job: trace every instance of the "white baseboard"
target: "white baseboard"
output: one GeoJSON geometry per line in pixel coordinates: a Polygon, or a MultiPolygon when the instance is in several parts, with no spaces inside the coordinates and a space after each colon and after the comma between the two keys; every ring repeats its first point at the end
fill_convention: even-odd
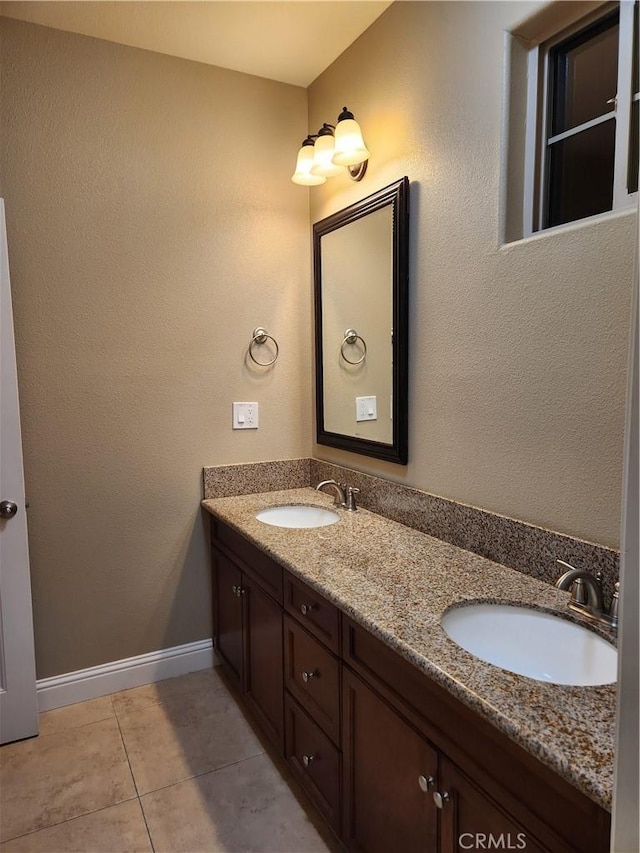
{"type": "Polygon", "coordinates": [[[83,701],[195,671],[212,667],[214,663],[212,640],[208,639],[161,650],[36,681],[39,711],[50,710],[83,701]]]}

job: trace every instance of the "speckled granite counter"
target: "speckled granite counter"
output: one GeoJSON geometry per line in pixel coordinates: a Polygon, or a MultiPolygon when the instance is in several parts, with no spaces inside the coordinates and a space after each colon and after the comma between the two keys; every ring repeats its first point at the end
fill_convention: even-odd
{"type": "Polygon", "coordinates": [[[507,601],[557,611],[576,622],[567,609],[568,594],[538,580],[363,509],[351,514],[341,510],[341,521],[328,527],[309,529],[287,529],[270,526],[256,520],[255,513],[268,506],[299,503],[332,507],[332,498],[307,487],[282,491],[203,500],[202,507],[244,534],[253,543],[340,607],[343,611],[432,678],[604,808],[611,810],[613,781],[616,686],[580,687],[554,685],[528,679],[480,661],[449,639],[439,624],[442,613],[450,606],[465,601],[507,601]]]}

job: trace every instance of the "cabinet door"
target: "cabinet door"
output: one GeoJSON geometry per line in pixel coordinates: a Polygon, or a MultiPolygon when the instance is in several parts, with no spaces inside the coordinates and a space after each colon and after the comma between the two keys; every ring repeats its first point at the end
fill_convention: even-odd
{"type": "Polygon", "coordinates": [[[219,552],[214,550],[213,555],[214,577],[214,609],[215,643],[216,650],[222,661],[225,672],[238,689],[241,689],[243,648],[242,637],[242,606],[240,590],[242,586],[241,572],[235,564],[219,552]]]}
{"type": "Polygon", "coordinates": [[[362,853],[437,853],[437,811],[430,791],[422,791],[420,783],[437,776],[437,753],[411,725],[352,673],[345,669],[343,684],[343,753],[345,805],[344,834],[348,849],[362,853]]]}
{"type": "MultiPolygon", "coordinates": [[[[435,795],[441,808],[441,853],[459,853],[466,850],[473,851],[484,849],[522,850],[526,853],[542,853],[550,848],[541,846],[537,840],[489,798],[449,760],[441,755],[440,760],[439,787],[435,795]]],[[[570,850],[562,846],[558,850],[570,850]]]]}
{"type": "Polygon", "coordinates": [[[244,574],[242,580],[242,600],[244,608],[244,689],[245,699],[267,734],[282,753],[284,749],[283,694],[282,611],[279,605],[259,587],[257,583],[244,574]]]}

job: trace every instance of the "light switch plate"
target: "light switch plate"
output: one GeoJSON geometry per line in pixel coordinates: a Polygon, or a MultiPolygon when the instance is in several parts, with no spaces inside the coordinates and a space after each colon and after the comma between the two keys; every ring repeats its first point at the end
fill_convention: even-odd
{"type": "Polygon", "coordinates": [[[259,425],[259,406],[257,402],[234,402],[233,406],[232,429],[257,429],[259,425]]]}
{"type": "Polygon", "coordinates": [[[362,421],[377,420],[377,400],[376,396],[369,396],[365,397],[356,397],[356,421],[362,421]]]}

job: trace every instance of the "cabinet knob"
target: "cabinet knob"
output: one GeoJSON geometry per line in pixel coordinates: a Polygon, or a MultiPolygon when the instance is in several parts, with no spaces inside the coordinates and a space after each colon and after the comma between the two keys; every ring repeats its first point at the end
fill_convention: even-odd
{"type": "Polygon", "coordinates": [[[433,797],[435,804],[439,809],[443,809],[446,804],[450,801],[450,797],[449,793],[445,792],[439,792],[437,791],[433,793],[433,797]]]}
{"type": "Polygon", "coordinates": [[[308,615],[314,608],[314,604],[303,604],[300,606],[300,610],[302,614],[303,615],[308,615]]]}
{"type": "Polygon", "coordinates": [[[317,676],[317,675],[316,671],[303,671],[302,674],[302,678],[305,683],[307,683],[312,679],[317,676]]]}
{"type": "Polygon", "coordinates": [[[418,784],[421,790],[426,793],[435,783],[435,778],[431,776],[420,775],[418,778],[418,784]]]}
{"type": "Polygon", "coordinates": [[[237,596],[238,596],[238,589],[239,589],[237,585],[232,585],[231,590],[232,588],[232,593],[237,596]]]}
{"type": "Polygon", "coordinates": [[[308,768],[313,761],[315,757],[313,754],[309,755],[304,754],[306,755],[303,755],[302,760],[304,767],[308,768]]]}

